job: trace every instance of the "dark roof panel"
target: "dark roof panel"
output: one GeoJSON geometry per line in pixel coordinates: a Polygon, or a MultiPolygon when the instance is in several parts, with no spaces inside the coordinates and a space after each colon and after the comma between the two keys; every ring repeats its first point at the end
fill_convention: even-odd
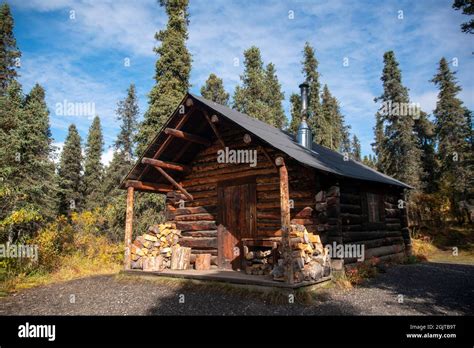
{"type": "Polygon", "coordinates": [[[381,173],[361,163],[350,159],[345,161],[343,155],[320,145],[313,143],[312,151],[300,145],[295,141],[293,136],[266,123],[234,110],[206,99],[202,97],[191,94],[191,96],[228,119],[236,123],[274,147],[282,151],[296,160],[311,167],[324,171],[347,177],[363,180],[373,181],[408,188],[412,187],[389,176],[381,173]]]}

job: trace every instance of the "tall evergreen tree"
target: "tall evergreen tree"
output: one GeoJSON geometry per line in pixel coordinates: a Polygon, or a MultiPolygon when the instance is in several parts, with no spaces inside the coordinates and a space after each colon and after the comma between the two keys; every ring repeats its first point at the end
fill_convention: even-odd
{"type": "Polygon", "coordinates": [[[300,95],[294,93],[290,96],[290,100],[291,110],[290,108],[291,120],[290,125],[288,131],[293,134],[296,135],[298,130],[299,125],[301,121],[301,100],[300,95]]]}
{"type": "Polygon", "coordinates": [[[402,85],[401,76],[401,72],[393,51],[389,51],[384,54],[384,67],[381,79],[383,83],[383,94],[374,101],[382,101],[382,106],[376,116],[376,131],[380,131],[381,125],[384,124],[384,137],[381,143],[376,143],[377,155],[383,153],[383,158],[378,157],[382,171],[391,176],[416,188],[420,187],[420,175],[421,171],[420,162],[421,152],[417,145],[416,139],[414,133],[414,117],[411,115],[402,115],[391,108],[394,106],[401,110],[403,105],[409,105],[408,89],[402,85]]]}
{"type": "Polygon", "coordinates": [[[122,191],[118,188],[120,183],[129,171],[133,164],[134,150],[134,141],[139,113],[138,101],[135,93],[135,89],[132,83],[127,91],[127,95],[123,100],[119,101],[116,112],[118,121],[121,121],[120,131],[114,144],[114,155],[106,170],[106,174],[103,183],[103,195],[107,197],[107,206],[109,229],[109,237],[119,241],[122,236],[123,228],[125,221],[126,198],[122,191]]]}
{"type": "MultiPolygon", "coordinates": [[[[319,81],[318,62],[316,58],[314,48],[307,42],[306,42],[303,50],[302,71],[305,80],[309,85],[309,93],[308,110],[311,116],[309,120],[309,125],[312,130],[316,142],[317,134],[321,129],[320,121],[324,123],[324,119],[318,117],[321,113],[320,90],[321,86],[319,81]]],[[[300,96],[295,94],[290,97],[290,101],[292,105],[292,110],[299,111],[292,114],[292,119],[290,129],[295,134],[301,121],[301,115],[298,107],[301,103],[300,96]]]]}
{"type": "Polygon", "coordinates": [[[200,91],[202,96],[207,99],[215,102],[221,105],[228,106],[229,100],[229,94],[224,90],[223,80],[218,77],[215,74],[211,73],[206,81],[204,86],[202,86],[200,91]]]}
{"type": "Polygon", "coordinates": [[[353,135],[352,144],[352,155],[353,159],[360,162],[361,160],[361,145],[359,140],[357,136],[355,135],[353,135]]]}
{"type": "Polygon", "coordinates": [[[257,47],[253,46],[244,52],[244,72],[241,76],[242,86],[237,86],[234,93],[233,102],[233,107],[239,111],[262,121],[273,124],[271,117],[271,110],[267,102],[268,92],[267,94],[266,78],[260,51],[257,47]]]}
{"type": "Polygon", "coordinates": [[[127,163],[130,163],[135,154],[135,149],[134,140],[137,129],[139,112],[138,101],[136,94],[135,85],[131,84],[127,91],[127,97],[123,100],[119,101],[116,112],[118,121],[121,121],[120,132],[114,144],[115,150],[119,152],[126,157],[127,163]]]}
{"type": "Polygon", "coordinates": [[[10,11],[10,6],[6,3],[0,4],[0,95],[4,94],[9,84],[17,75],[16,67],[18,59],[21,57],[21,53],[16,45],[16,40],[13,33],[14,21],[10,11]]]}
{"type": "Polygon", "coordinates": [[[181,101],[184,95],[190,87],[189,80],[192,59],[190,54],[186,47],[186,41],[188,37],[187,28],[189,23],[188,18],[188,0],[160,0],[160,5],[165,8],[168,17],[168,21],[166,29],[160,31],[155,35],[155,39],[161,42],[160,46],[154,49],[159,56],[155,69],[155,78],[156,82],[149,95],[149,110],[145,113],[143,122],[140,125],[137,140],[138,144],[137,149],[138,154],[142,153],[147,145],[157,133],[174,110],[181,101]]]}
{"type": "Polygon", "coordinates": [[[438,100],[434,111],[435,123],[435,132],[438,144],[438,158],[440,162],[440,185],[443,192],[447,194],[451,201],[452,207],[455,207],[457,199],[467,199],[466,195],[472,194],[472,187],[470,184],[473,174],[473,169],[471,165],[472,149],[469,143],[469,139],[472,131],[469,127],[466,116],[466,111],[461,100],[457,96],[461,89],[457,82],[454,72],[451,71],[445,58],[440,59],[438,72],[431,81],[439,88],[438,100]]]}
{"type": "Polygon", "coordinates": [[[434,193],[437,189],[437,175],[439,171],[438,164],[436,160],[435,147],[435,143],[434,124],[429,119],[426,113],[420,110],[420,117],[415,120],[415,132],[418,146],[421,150],[421,187],[425,193],[434,193]]]}
{"type": "Polygon", "coordinates": [[[100,120],[99,116],[95,116],[89,130],[85,150],[84,173],[82,182],[83,184],[83,191],[84,205],[87,209],[91,209],[100,206],[103,200],[103,197],[101,193],[101,185],[103,184],[104,170],[101,159],[104,144],[100,120]]]}
{"type": "Polygon", "coordinates": [[[67,215],[76,210],[78,210],[82,203],[82,196],[81,192],[82,186],[82,161],[81,138],[77,130],[76,126],[73,124],[69,127],[67,136],[62,150],[58,169],[59,191],[59,213],[67,215]]]}
{"type": "Polygon", "coordinates": [[[281,90],[281,86],[278,80],[274,64],[270,63],[266,66],[265,75],[265,83],[267,96],[266,97],[266,102],[270,110],[270,116],[271,122],[268,122],[278,128],[282,129],[287,126],[287,120],[283,108],[282,102],[284,99],[284,94],[281,90]]]}
{"type": "Polygon", "coordinates": [[[23,139],[22,161],[23,165],[21,177],[23,177],[22,182],[25,184],[24,191],[30,203],[35,205],[43,217],[51,218],[55,215],[55,211],[57,203],[55,199],[56,188],[55,177],[55,167],[51,156],[53,151],[52,142],[52,137],[49,122],[49,113],[45,99],[45,91],[40,85],[36,84],[25,98],[23,125],[20,131],[20,138],[23,139]]]}
{"type": "Polygon", "coordinates": [[[370,154],[367,156],[366,154],[363,158],[362,163],[374,169],[377,169],[376,162],[376,158],[370,154]]]}

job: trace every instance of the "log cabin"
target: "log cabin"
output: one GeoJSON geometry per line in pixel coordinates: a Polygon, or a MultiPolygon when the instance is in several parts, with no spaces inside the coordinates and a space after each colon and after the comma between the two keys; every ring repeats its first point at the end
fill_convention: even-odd
{"type": "MultiPolygon", "coordinates": [[[[314,143],[307,122],[307,111],[308,85],[300,85],[302,101],[302,118],[297,137],[254,118],[198,96],[188,93],[134,165],[119,187],[128,191],[127,200],[125,242],[125,269],[130,268],[130,249],[132,238],[134,192],[139,191],[166,195],[166,220],[174,223],[181,232],[180,245],[190,247],[193,255],[211,254],[218,267],[239,270],[242,263],[242,249],[254,246],[273,246],[277,243],[291,253],[289,232],[291,224],[304,225],[308,231],[319,235],[324,245],[364,245],[366,258],[375,257],[387,259],[401,257],[411,250],[404,196],[409,186],[358,162],[345,155],[314,143]]],[[[340,270],[357,260],[345,255],[331,258],[332,270],[340,270]]],[[[285,274],[285,280],[291,284],[290,276],[285,274]]]]}

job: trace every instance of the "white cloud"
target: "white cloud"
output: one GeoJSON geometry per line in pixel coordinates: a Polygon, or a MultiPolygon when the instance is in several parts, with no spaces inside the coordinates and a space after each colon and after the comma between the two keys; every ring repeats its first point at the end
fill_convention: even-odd
{"type": "Polygon", "coordinates": [[[114,154],[114,150],[111,146],[111,148],[109,148],[105,151],[103,153],[101,159],[101,161],[104,166],[108,166],[109,164],[112,160],[114,154]]]}

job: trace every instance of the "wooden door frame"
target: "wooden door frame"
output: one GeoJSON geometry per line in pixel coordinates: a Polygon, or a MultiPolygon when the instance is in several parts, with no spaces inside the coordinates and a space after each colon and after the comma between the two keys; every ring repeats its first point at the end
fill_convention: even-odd
{"type": "MultiPolygon", "coordinates": [[[[236,179],[219,181],[216,186],[217,194],[217,222],[219,226],[218,231],[218,260],[221,260],[219,267],[222,268],[226,268],[223,255],[223,237],[226,232],[226,226],[224,226],[223,222],[224,207],[220,198],[220,191],[227,187],[244,185],[247,184],[251,184],[251,188],[249,192],[249,201],[250,213],[252,217],[250,224],[251,234],[255,239],[257,235],[256,226],[257,226],[256,221],[257,216],[256,211],[257,200],[256,179],[255,175],[236,179]]],[[[242,246],[242,236],[239,236],[239,245],[242,246]]],[[[244,259],[241,254],[240,260],[243,262],[244,259]]]]}

